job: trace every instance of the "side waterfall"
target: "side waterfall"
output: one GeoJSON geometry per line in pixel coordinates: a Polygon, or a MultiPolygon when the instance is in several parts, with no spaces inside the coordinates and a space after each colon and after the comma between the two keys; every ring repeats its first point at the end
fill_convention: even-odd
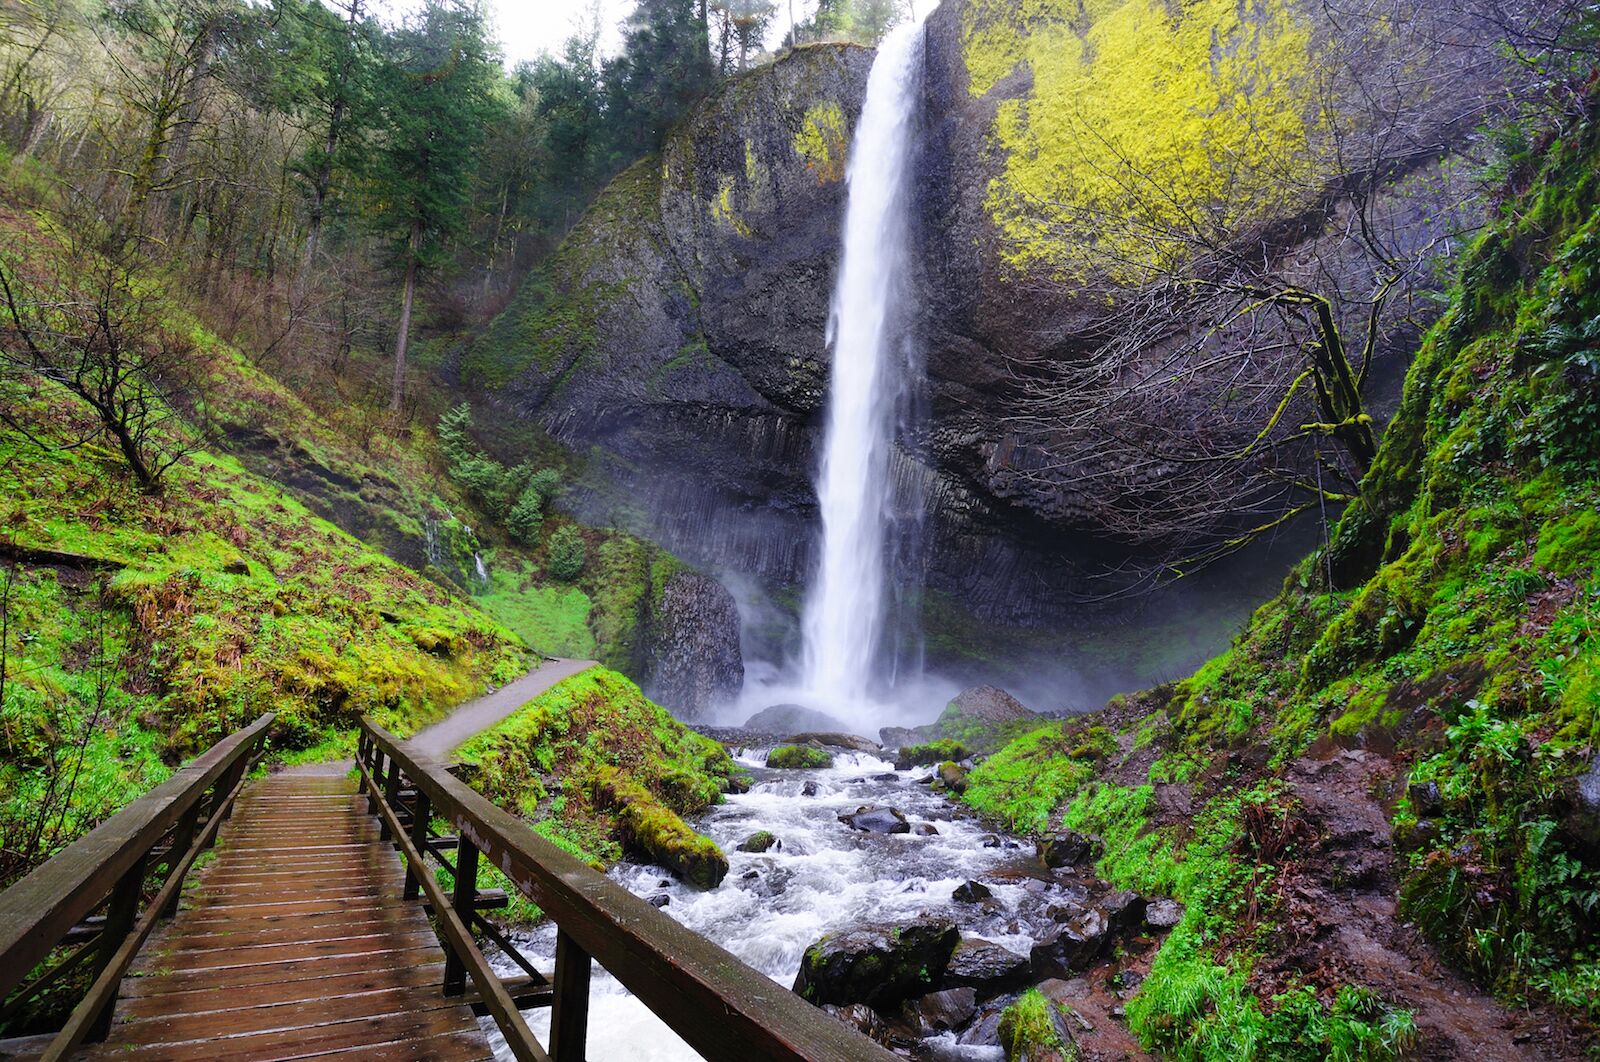
{"type": "Polygon", "coordinates": [[[911,262],[909,211],[915,118],[923,64],[923,28],[914,22],[894,30],[881,44],[870,75],[864,108],[855,133],[848,170],[848,199],[841,263],[828,326],[832,362],[825,448],[816,485],[823,529],[820,563],[803,612],[803,685],[820,699],[818,706],[847,718],[860,715],[871,700],[871,685],[885,626],[891,459],[908,362],[905,297],[911,262]]]}

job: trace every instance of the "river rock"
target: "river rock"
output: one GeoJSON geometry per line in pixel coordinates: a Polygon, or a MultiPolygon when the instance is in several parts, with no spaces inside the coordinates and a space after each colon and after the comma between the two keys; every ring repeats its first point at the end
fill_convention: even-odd
{"type": "Polygon", "coordinates": [[[1040,855],[1046,865],[1054,869],[1080,866],[1098,859],[1102,851],[1102,845],[1098,839],[1074,830],[1065,829],[1045,838],[1039,845],[1040,855]]]}
{"type": "Polygon", "coordinates": [[[1145,921],[1152,929],[1165,930],[1175,927],[1183,919],[1184,907],[1175,900],[1163,898],[1151,901],[1145,909],[1145,921]]]}
{"type": "Polygon", "coordinates": [[[948,987],[966,987],[974,990],[978,998],[987,998],[1021,985],[1029,979],[1032,967],[1031,960],[998,944],[975,937],[966,937],[960,941],[951,956],[941,983],[948,987]]]}
{"type": "Polygon", "coordinates": [[[959,765],[953,762],[946,761],[938,766],[936,773],[939,782],[946,790],[958,794],[964,793],[967,788],[967,772],[959,765]]]}
{"type": "Polygon", "coordinates": [[[695,719],[738,694],[744,679],[738,608],[731,594],[718,581],[699,572],[684,570],[669,577],[649,618],[640,647],[640,656],[650,678],[643,684],[649,696],[683,719],[695,719]]]}
{"type": "Polygon", "coordinates": [[[965,903],[974,903],[992,897],[992,891],[986,886],[979,882],[970,880],[955,888],[952,897],[955,901],[965,903]]]}
{"type": "Polygon", "coordinates": [[[885,1032],[885,1024],[881,1016],[870,1007],[859,1003],[841,1007],[831,1004],[823,1004],[822,1010],[871,1039],[881,1041],[885,1032]]]}
{"type": "Polygon", "coordinates": [[[658,909],[663,908],[670,905],[670,896],[666,894],[655,894],[647,897],[647,902],[658,909]]]}
{"type": "Polygon", "coordinates": [[[921,822],[913,825],[911,831],[913,835],[920,836],[936,836],[940,833],[932,823],[921,822]]]}
{"type": "Polygon", "coordinates": [[[809,780],[803,784],[801,791],[801,795],[805,797],[815,797],[820,793],[820,788],[815,781],[809,780]]]}
{"type": "Polygon", "coordinates": [[[847,749],[853,751],[876,754],[882,751],[878,744],[858,735],[840,732],[822,732],[805,732],[787,736],[784,741],[795,744],[812,744],[847,749]]]}
{"type": "Polygon", "coordinates": [[[781,842],[769,831],[761,830],[749,836],[737,846],[737,851],[751,853],[763,853],[774,847],[781,848],[781,842]]]}
{"type": "Polygon", "coordinates": [[[902,812],[892,807],[863,807],[854,812],[839,815],[837,819],[853,829],[865,832],[884,834],[901,834],[910,832],[910,825],[902,812]]]}
{"type": "Polygon", "coordinates": [[[901,1006],[901,1018],[904,1023],[916,1030],[921,1038],[931,1037],[943,1032],[955,1031],[967,1024],[976,1014],[976,994],[970,986],[937,991],[908,1001],[901,1006]]]}
{"type": "Polygon", "coordinates": [[[1105,914],[1097,908],[1087,908],[1059,929],[1034,945],[1029,956],[1034,968],[1038,973],[1067,976],[1085,970],[1107,950],[1111,940],[1110,924],[1105,914]]]}
{"type": "Polygon", "coordinates": [[[879,730],[879,739],[881,747],[887,751],[895,751],[903,747],[923,743],[932,737],[932,727],[912,729],[901,727],[884,727],[879,730]]]}
{"type": "Polygon", "coordinates": [[[1120,935],[1136,933],[1144,927],[1148,901],[1138,894],[1128,890],[1117,890],[1102,897],[1098,904],[1108,920],[1110,933],[1120,935]]]}
{"type": "Polygon", "coordinates": [[[795,733],[816,732],[846,732],[849,728],[844,722],[826,713],[797,704],[786,703],[767,707],[750,717],[745,723],[743,729],[763,734],[778,736],[795,733]]]}
{"type": "Polygon", "coordinates": [[[806,949],[793,991],[815,1004],[864,1004],[880,1009],[926,993],[939,983],[960,938],[953,921],[925,914],[909,924],[896,925],[876,924],[858,927],[825,936],[806,949]]]}

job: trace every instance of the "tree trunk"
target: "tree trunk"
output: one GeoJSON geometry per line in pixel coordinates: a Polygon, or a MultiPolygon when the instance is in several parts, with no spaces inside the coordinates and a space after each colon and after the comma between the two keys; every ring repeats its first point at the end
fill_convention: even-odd
{"type": "Polygon", "coordinates": [[[402,407],[408,338],[418,263],[418,254],[422,226],[414,221],[409,241],[401,311],[395,351],[391,411],[398,414],[402,407]]]}

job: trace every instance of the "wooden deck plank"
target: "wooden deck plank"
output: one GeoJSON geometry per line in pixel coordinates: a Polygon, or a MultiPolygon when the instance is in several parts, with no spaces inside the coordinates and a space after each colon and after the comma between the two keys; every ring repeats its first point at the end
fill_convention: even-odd
{"type": "Polygon", "coordinates": [[[269,1060],[325,1057],[465,1062],[490,1058],[487,1042],[464,1000],[442,996],[443,953],[419,902],[402,899],[403,870],[391,844],[382,840],[352,780],[279,776],[254,783],[240,798],[211,864],[197,875],[172,923],[146,949],[125,985],[110,1036],[83,1056],[146,1062],[165,1059],[269,1060]]]}

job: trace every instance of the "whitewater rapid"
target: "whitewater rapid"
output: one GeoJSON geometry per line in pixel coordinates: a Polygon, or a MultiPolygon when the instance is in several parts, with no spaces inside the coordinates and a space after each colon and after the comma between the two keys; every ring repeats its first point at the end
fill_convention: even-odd
{"type": "MultiPolygon", "coordinates": [[[[867,922],[906,922],[925,910],[959,919],[964,935],[982,937],[1027,956],[1033,939],[1016,918],[1028,891],[1024,885],[989,882],[994,902],[981,908],[953,901],[951,893],[962,883],[1031,857],[1032,849],[988,833],[979,821],[956,815],[956,808],[920,781],[930,769],[896,772],[890,762],[865,754],[840,754],[830,770],[771,771],[764,768],[766,749],[749,749],[737,758],[756,778],[751,790],[715,807],[693,825],[724,848],[731,870],[719,888],[703,892],[675,882],[662,867],[620,864],[610,876],[639,897],[667,896],[664,913],[720,945],[785,988],[792,987],[804,949],[826,933],[867,922]],[[931,824],[937,835],[881,835],[855,831],[838,821],[838,815],[871,804],[898,807],[913,825],[931,824]],[[736,845],[760,829],[773,833],[782,845],[762,854],[738,852],[736,845]],[[808,781],[815,786],[815,796],[804,795],[808,781]]],[[[690,1062],[701,1057],[596,965],[591,993],[588,1056],[594,1062],[690,1062]]],[[[556,929],[544,925],[520,940],[522,950],[542,969],[553,968],[556,929]]],[[[548,1044],[549,1010],[525,1012],[535,1034],[548,1044]]],[[[490,1021],[484,1020],[499,1059],[511,1058],[490,1021]]]]}

